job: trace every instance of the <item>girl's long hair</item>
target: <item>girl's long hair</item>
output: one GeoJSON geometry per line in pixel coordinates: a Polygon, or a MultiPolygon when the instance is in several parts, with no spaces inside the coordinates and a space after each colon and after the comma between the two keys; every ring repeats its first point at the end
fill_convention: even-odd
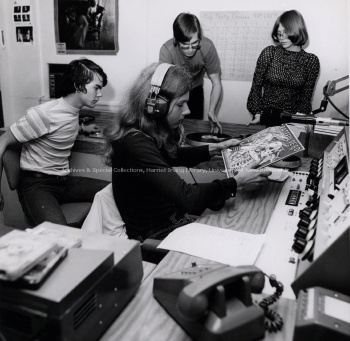
{"type": "MultiPolygon", "coordinates": [[[[133,83],[123,98],[121,103],[116,112],[113,124],[105,129],[104,134],[106,140],[106,144],[104,156],[104,161],[107,165],[111,166],[113,155],[113,143],[120,141],[126,136],[131,133],[141,132],[154,140],[159,148],[165,150],[169,156],[173,156],[176,152],[181,132],[180,128],[174,132],[169,126],[166,117],[156,119],[145,112],[145,103],[151,88],[151,79],[159,63],[154,63],[144,69],[133,83]]],[[[169,68],[163,80],[159,94],[167,98],[170,102],[174,99],[183,95],[191,89],[191,80],[190,76],[183,67],[175,65],[169,68]]]]}

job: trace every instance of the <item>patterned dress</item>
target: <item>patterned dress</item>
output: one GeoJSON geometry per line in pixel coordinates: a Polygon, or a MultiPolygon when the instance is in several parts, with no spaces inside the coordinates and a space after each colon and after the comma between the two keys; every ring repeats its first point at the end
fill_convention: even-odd
{"type": "Polygon", "coordinates": [[[307,114],[311,113],[312,109],[311,104],[312,97],[316,81],[319,74],[320,65],[318,57],[313,54],[305,52],[302,48],[300,52],[289,51],[280,46],[267,46],[261,53],[258,59],[254,75],[251,89],[247,103],[247,108],[251,114],[255,115],[260,112],[264,107],[277,107],[293,114],[297,112],[307,114]]]}

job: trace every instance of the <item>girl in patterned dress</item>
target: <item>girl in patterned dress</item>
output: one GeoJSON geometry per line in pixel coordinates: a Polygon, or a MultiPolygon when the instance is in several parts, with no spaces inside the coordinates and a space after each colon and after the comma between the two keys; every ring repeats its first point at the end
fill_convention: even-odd
{"type": "Polygon", "coordinates": [[[275,22],[271,36],[278,45],[266,47],[261,53],[258,59],[254,75],[251,89],[247,103],[247,109],[253,115],[251,124],[259,124],[262,110],[268,107],[276,107],[293,114],[297,113],[310,114],[312,109],[311,104],[312,97],[316,81],[319,74],[320,64],[317,56],[307,52],[301,47],[308,42],[308,35],[305,23],[301,14],[295,10],[290,10],[282,14],[275,22]]]}

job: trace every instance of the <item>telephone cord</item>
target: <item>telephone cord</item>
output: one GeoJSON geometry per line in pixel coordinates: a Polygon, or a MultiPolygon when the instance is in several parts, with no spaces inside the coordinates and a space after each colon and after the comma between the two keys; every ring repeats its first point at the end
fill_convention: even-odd
{"type": "Polygon", "coordinates": [[[275,293],[263,299],[258,305],[264,310],[265,320],[265,329],[271,332],[276,332],[282,329],[283,325],[283,318],[276,312],[269,308],[269,306],[276,302],[279,299],[283,292],[283,287],[282,283],[277,281],[275,275],[270,275],[272,276],[268,276],[271,286],[276,288],[275,293]]]}

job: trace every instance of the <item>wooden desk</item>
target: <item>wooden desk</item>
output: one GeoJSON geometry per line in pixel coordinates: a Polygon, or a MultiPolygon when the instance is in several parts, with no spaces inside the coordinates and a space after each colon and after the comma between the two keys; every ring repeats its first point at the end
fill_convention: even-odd
{"type": "MultiPolygon", "coordinates": [[[[168,314],[153,297],[153,281],[154,277],[173,272],[185,267],[189,267],[193,261],[199,264],[204,264],[213,263],[197,257],[175,252],[170,252],[151,274],[142,284],[138,292],[134,298],[102,337],[101,341],[129,340],[176,341],[188,341],[192,340],[176,322],[168,314]]],[[[275,333],[266,333],[265,340],[282,341],[288,341],[292,340],[294,324],[295,308],[295,304],[289,300],[285,299],[281,299],[273,307],[277,310],[280,315],[284,317],[285,324],[281,332],[275,333]]],[[[257,294],[254,299],[258,296],[257,294]]]]}
{"type": "MultiPolygon", "coordinates": [[[[187,341],[192,340],[184,331],[168,314],[155,299],[152,292],[153,288],[153,278],[176,271],[190,266],[193,261],[199,264],[215,263],[198,257],[171,251],[145,280],[134,298],[102,337],[103,341],[125,340],[180,341],[187,341]]],[[[276,182],[269,182],[262,188],[253,192],[237,193],[237,197],[229,200],[223,209],[217,212],[206,210],[199,218],[197,222],[230,229],[252,233],[264,233],[283,185],[276,182]]],[[[271,307],[279,313],[284,319],[284,325],[282,331],[275,333],[266,333],[265,340],[284,341],[292,340],[294,327],[295,311],[295,301],[282,298],[271,307]]],[[[249,128],[260,129],[256,127],[241,126],[242,130],[235,130],[236,128],[231,127],[231,132],[241,133],[247,133],[245,129],[249,128]]],[[[198,121],[197,131],[205,127],[208,122],[198,121]]],[[[189,120],[188,124],[184,123],[189,132],[196,127],[192,126],[193,122],[189,120]]],[[[254,294],[254,299],[260,301],[263,296],[254,294]]],[[[304,160],[303,167],[307,167],[309,160],[304,160]]]]}
{"type": "MultiPolygon", "coordinates": [[[[147,273],[137,293],[133,299],[101,338],[102,341],[128,340],[143,340],[162,341],[166,340],[181,341],[192,340],[183,330],[167,313],[154,298],[152,293],[154,277],[180,270],[182,268],[190,266],[193,261],[199,264],[214,263],[197,257],[175,252],[170,252],[156,268],[147,273]]],[[[223,209],[219,212],[205,211],[197,222],[225,228],[254,233],[264,233],[282,187],[279,183],[270,183],[259,190],[249,193],[238,193],[237,198],[229,200],[223,209]]],[[[266,334],[265,340],[280,340],[287,341],[292,340],[295,311],[295,302],[285,299],[280,299],[273,307],[286,320],[282,331],[276,334],[266,334]]],[[[234,137],[259,131],[263,126],[252,126],[223,124],[224,132],[234,137]]],[[[209,121],[199,121],[185,120],[185,127],[186,133],[202,131],[209,131],[209,121]]],[[[90,143],[97,143],[92,138],[90,143]]],[[[97,144],[102,143],[98,140],[97,144]]]]}
{"type": "MultiPolygon", "coordinates": [[[[144,281],[135,297],[103,336],[100,340],[107,341],[122,340],[185,341],[192,340],[175,321],[167,313],[153,297],[153,278],[176,271],[190,266],[193,261],[199,264],[215,263],[204,259],[176,252],[169,252],[167,255],[151,274],[144,281]]],[[[221,211],[215,212],[208,210],[197,220],[198,222],[236,230],[254,233],[263,233],[267,225],[282,187],[280,183],[269,183],[263,188],[253,193],[238,194],[237,198],[229,200],[221,211]]],[[[285,324],[281,332],[272,334],[266,333],[265,340],[286,341],[292,340],[295,314],[295,303],[290,300],[281,298],[273,307],[284,318],[285,324]]],[[[254,298],[260,301],[261,295],[255,295],[254,298]]]]}
{"type": "MultiPolygon", "coordinates": [[[[149,276],[144,281],[135,297],[102,337],[101,341],[111,341],[118,340],[187,341],[192,340],[184,331],[168,314],[153,297],[153,278],[176,271],[190,266],[193,261],[199,264],[213,263],[204,259],[176,252],[170,252],[149,276]]],[[[253,192],[239,193],[236,198],[229,200],[221,211],[217,212],[206,210],[197,221],[200,223],[252,233],[264,233],[283,185],[275,182],[270,182],[261,189],[253,192]]],[[[275,310],[284,318],[284,325],[282,331],[275,333],[265,333],[265,340],[282,341],[291,341],[293,336],[296,304],[291,300],[283,298],[270,307],[275,310]]],[[[223,123],[224,133],[235,137],[256,132],[265,127],[259,126],[231,125],[223,123]]],[[[186,133],[210,131],[209,121],[201,121],[185,120],[184,124],[186,133]]],[[[308,171],[310,159],[302,159],[300,170],[308,171]]],[[[261,295],[254,295],[254,300],[261,301],[261,295]]],[[[216,161],[215,168],[220,168],[220,161],[216,161]]]]}

